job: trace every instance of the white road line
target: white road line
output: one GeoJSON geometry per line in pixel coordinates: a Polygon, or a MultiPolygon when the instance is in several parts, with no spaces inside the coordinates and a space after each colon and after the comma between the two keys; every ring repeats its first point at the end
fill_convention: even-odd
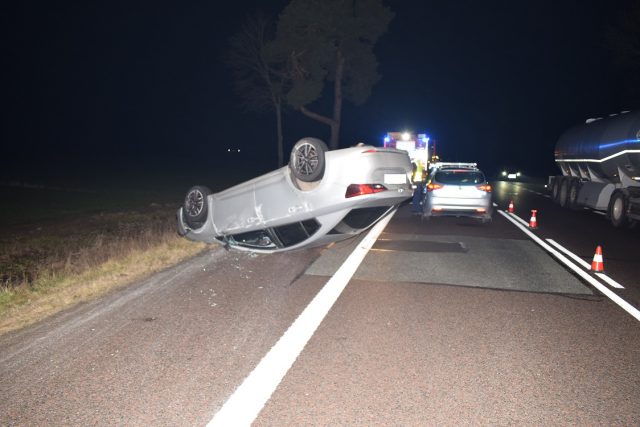
{"type": "Polygon", "coordinates": [[[611,286],[618,289],[626,289],[622,285],[617,282],[603,273],[594,273],[600,278],[611,286]]]}
{"type": "Polygon", "coordinates": [[[346,286],[366,255],[394,214],[395,211],[374,226],[333,276],[328,281],[288,329],[243,382],[234,392],[206,426],[250,426],[271,396],[346,286]]]}
{"type": "Polygon", "coordinates": [[[493,205],[494,207],[498,207],[498,204],[494,202],[493,205]]]}
{"type": "Polygon", "coordinates": [[[584,269],[589,270],[591,269],[591,265],[587,262],[558,243],[551,239],[546,239],[546,241],[550,243],[558,249],[560,250],[573,259],[584,268],[584,269]]]}
{"type": "Polygon", "coordinates": [[[522,219],[516,215],[512,213],[509,213],[507,212],[510,216],[522,224],[526,227],[529,227],[529,223],[526,221],[522,219]]]}
{"type": "MultiPolygon", "coordinates": [[[[569,256],[585,268],[586,270],[591,271],[591,265],[578,256],[574,254],[570,251],[558,243],[551,239],[546,239],[546,241],[550,243],[569,256]]],[[[603,273],[596,272],[595,274],[601,279],[608,284],[613,287],[619,289],[626,289],[622,285],[617,282],[603,273]]]]}
{"type": "Polygon", "coordinates": [[[616,294],[587,273],[585,272],[563,255],[554,249],[541,239],[526,228],[513,219],[508,214],[501,211],[497,211],[519,228],[533,240],[563,263],[590,284],[635,318],[636,320],[640,321],[640,311],[621,298],[616,294]]]}

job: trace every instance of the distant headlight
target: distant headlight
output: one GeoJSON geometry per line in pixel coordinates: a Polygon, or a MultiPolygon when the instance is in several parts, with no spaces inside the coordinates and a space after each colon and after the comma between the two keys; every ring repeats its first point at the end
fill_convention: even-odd
{"type": "Polygon", "coordinates": [[[506,176],[507,174],[507,172],[506,171],[502,171],[502,176],[506,176]]]}

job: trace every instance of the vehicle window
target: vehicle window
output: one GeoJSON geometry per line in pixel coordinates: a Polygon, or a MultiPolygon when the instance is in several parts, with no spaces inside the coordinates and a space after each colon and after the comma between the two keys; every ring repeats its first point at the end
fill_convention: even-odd
{"type": "Polygon", "coordinates": [[[277,248],[276,244],[273,242],[271,237],[266,230],[258,230],[249,232],[236,234],[229,236],[229,244],[235,244],[239,246],[257,248],[277,248]]]}
{"type": "Polygon", "coordinates": [[[292,246],[308,238],[308,235],[302,225],[298,222],[294,223],[273,228],[275,233],[278,238],[282,243],[284,247],[292,246]]]}
{"type": "Polygon", "coordinates": [[[317,220],[313,219],[303,221],[302,224],[309,236],[313,235],[320,227],[320,225],[317,220]]]}
{"type": "Polygon", "coordinates": [[[314,219],[298,222],[277,227],[274,227],[273,230],[284,247],[292,246],[305,240],[315,233],[320,228],[320,224],[314,219]]]}
{"type": "Polygon", "coordinates": [[[351,210],[341,222],[354,229],[362,229],[367,227],[374,223],[378,219],[390,208],[387,207],[372,207],[368,208],[359,208],[351,210]]]}
{"type": "Polygon", "coordinates": [[[448,170],[443,170],[436,172],[434,180],[442,184],[465,185],[476,185],[485,182],[485,178],[483,173],[479,171],[448,170]]]}

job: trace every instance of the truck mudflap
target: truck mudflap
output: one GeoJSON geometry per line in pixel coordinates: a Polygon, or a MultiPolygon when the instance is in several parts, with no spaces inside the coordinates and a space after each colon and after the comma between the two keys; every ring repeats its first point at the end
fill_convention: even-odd
{"type": "Polygon", "coordinates": [[[628,191],[629,194],[628,197],[629,208],[628,213],[629,218],[636,221],[640,221],[640,188],[629,188],[628,191]]]}
{"type": "Polygon", "coordinates": [[[614,227],[634,227],[639,219],[640,221],[640,198],[639,191],[634,188],[632,189],[619,189],[613,192],[611,196],[609,206],[607,212],[607,217],[611,222],[614,227]]]}

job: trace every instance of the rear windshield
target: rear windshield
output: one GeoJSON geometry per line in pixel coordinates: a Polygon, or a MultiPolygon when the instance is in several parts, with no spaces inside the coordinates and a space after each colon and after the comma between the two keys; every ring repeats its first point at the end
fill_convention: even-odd
{"type": "Polygon", "coordinates": [[[466,185],[475,185],[485,183],[485,178],[483,173],[479,171],[455,170],[442,170],[436,172],[434,179],[436,181],[443,184],[466,185]]]}

